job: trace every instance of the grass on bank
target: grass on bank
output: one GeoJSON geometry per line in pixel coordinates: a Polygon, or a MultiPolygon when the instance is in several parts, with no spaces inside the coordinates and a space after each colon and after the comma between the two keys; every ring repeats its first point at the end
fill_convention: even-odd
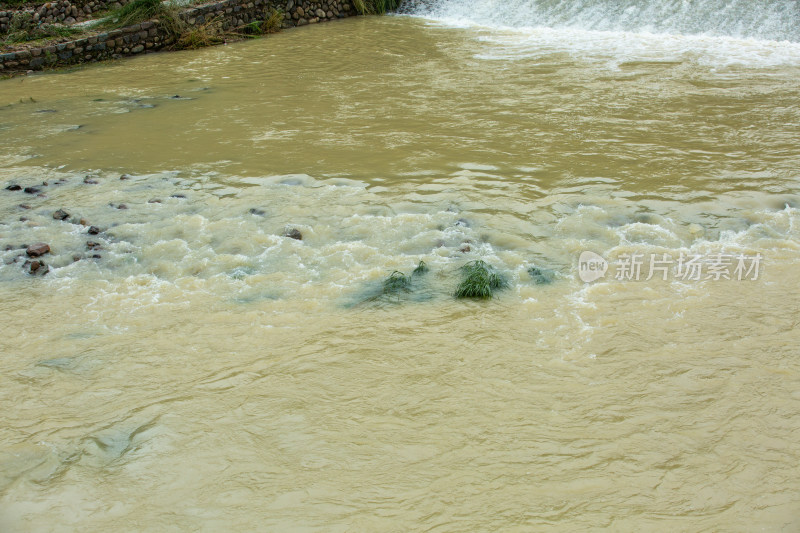
{"type": "Polygon", "coordinates": [[[42,39],[68,37],[82,32],[82,30],[72,27],[53,24],[45,24],[39,25],[33,21],[33,12],[24,11],[15,13],[9,22],[9,30],[1,43],[6,44],[28,42],[42,39]]]}
{"type": "Polygon", "coordinates": [[[397,9],[402,1],[400,0],[353,0],[353,3],[356,10],[360,15],[377,14],[381,15],[389,11],[397,9]]]}
{"type": "Polygon", "coordinates": [[[242,29],[243,34],[250,37],[274,33],[281,31],[283,22],[285,16],[283,11],[275,9],[269,11],[265,11],[265,16],[264,20],[257,20],[245,25],[242,29]]]}

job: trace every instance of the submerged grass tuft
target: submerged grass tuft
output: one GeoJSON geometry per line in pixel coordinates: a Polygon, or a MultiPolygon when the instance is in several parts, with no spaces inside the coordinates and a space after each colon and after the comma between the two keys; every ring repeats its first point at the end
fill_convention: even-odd
{"type": "Polygon", "coordinates": [[[395,294],[401,292],[409,292],[411,287],[411,282],[410,277],[399,271],[394,271],[383,283],[383,294],[395,294]]]}
{"type": "Polygon", "coordinates": [[[455,298],[466,298],[489,299],[493,297],[494,291],[507,287],[507,281],[489,265],[481,260],[475,260],[462,266],[463,279],[457,288],[455,294],[455,298]]]}
{"type": "Polygon", "coordinates": [[[412,275],[421,275],[426,273],[430,270],[429,269],[426,264],[423,260],[420,260],[418,266],[412,271],[412,275]]]}

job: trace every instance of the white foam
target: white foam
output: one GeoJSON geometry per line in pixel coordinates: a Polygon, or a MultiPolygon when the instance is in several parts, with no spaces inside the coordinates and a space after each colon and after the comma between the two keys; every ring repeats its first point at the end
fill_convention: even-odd
{"type": "Polygon", "coordinates": [[[408,13],[454,28],[474,28],[485,47],[476,57],[489,60],[516,60],[563,52],[585,59],[606,61],[612,68],[629,61],[669,62],[691,60],[715,68],[732,66],[753,67],[800,66],[800,4],[789,0],[761,1],[756,9],[746,0],[685,2],[668,1],[618,2],[591,0],[572,2],[545,2],[541,0],[516,0],[500,3],[489,0],[443,0],[422,3],[406,9],[408,13]]]}

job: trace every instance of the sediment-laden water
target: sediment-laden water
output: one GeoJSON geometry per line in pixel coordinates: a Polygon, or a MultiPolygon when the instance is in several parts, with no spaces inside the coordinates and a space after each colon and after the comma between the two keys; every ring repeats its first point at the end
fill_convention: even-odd
{"type": "Polygon", "coordinates": [[[800,303],[800,46],[793,2],[765,2],[764,11],[743,16],[740,3],[700,21],[687,18],[684,1],[592,18],[602,2],[566,13],[545,2],[520,2],[493,18],[494,3],[450,1],[407,8],[413,16],[355,19],[294,30],[259,40],[0,81],[0,531],[321,531],[740,530],[791,531],[800,528],[800,367],[797,328],[800,303]],[[461,265],[479,258],[494,266],[509,284],[490,301],[455,300],[461,265]],[[409,275],[421,259],[431,268],[405,291],[382,296],[382,281],[395,270],[409,275]],[[605,277],[583,282],[578,257],[587,250],[608,261],[605,277]],[[45,275],[31,273],[23,244],[49,243],[45,275]]]}

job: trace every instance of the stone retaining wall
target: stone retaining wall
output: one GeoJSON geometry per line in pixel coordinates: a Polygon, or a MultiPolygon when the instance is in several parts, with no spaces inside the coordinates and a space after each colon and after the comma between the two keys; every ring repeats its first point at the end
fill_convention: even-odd
{"type": "MultiPolygon", "coordinates": [[[[0,74],[4,74],[91,62],[156,51],[174,46],[176,37],[155,20],[67,42],[36,48],[23,49],[0,55],[0,74]]],[[[299,26],[345,17],[357,14],[351,0],[319,0],[315,2],[292,0],[224,0],[217,3],[205,5],[184,11],[179,15],[191,26],[200,26],[216,18],[226,30],[243,26],[257,20],[263,20],[274,8],[284,12],[284,27],[299,26]]]]}
{"type": "Polygon", "coordinates": [[[8,33],[9,29],[9,24],[14,15],[27,12],[31,13],[31,19],[34,24],[46,24],[61,23],[69,25],[90,18],[93,13],[100,11],[122,7],[131,0],[58,0],[33,6],[21,6],[15,9],[7,8],[3,11],[0,7],[0,35],[8,33]]]}

